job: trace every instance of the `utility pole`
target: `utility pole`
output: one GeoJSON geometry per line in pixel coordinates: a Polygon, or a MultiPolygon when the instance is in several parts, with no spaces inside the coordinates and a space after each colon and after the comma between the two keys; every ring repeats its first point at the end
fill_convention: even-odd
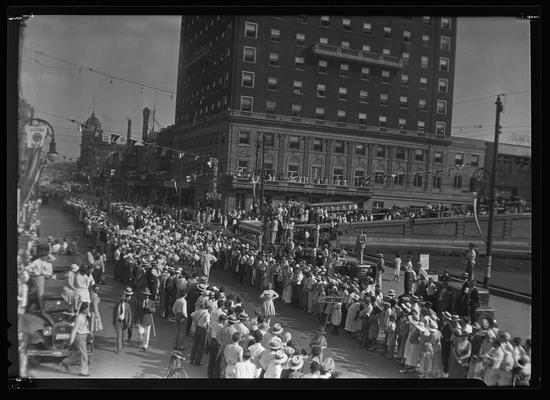
{"type": "Polygon", "coordinates": [[[212,184],[213,202],[213,207],[215,210],[216,206],[216,202],[218,198],[217,186],[218,180],[218,159],[213,157],[212,162],[213,180],[212,184]]]}
{"type": "Polygon", "coordinates": [[[500,115],[503,111],[500,95],[498,94],[496,104],[496,111],[495,134],[493,148],[493,154],[489,187],[489,216],[487,236],[487,262],[484,280],[484,288],[489,289],[489,281],[491,276],[492,260],[492,237],[493,221],[495,208],[494,204],[495,200],[495,192],[496,170],[497,165],[498,149],[500,130],[500,115]]]}
{"type": "Polygon", "coordinates": [[[261,177],[260,200],[260,212],[262,216],[263,220],[262,237],[262,242],[263,242],[262,246],[264,249],[267,244],[266,228],[267,226],[267,211],[264,207],[264,197],[265,165],[265,136],[262,132],[262,136],[261,169],[261,177]]]}

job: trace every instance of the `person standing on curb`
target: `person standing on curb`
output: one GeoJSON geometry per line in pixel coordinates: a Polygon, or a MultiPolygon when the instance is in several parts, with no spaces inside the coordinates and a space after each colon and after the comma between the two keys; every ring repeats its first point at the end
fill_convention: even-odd
{"type": "Polygon", "coordinates": [[[144,297],[142,303],[138,305],[139,309],[139,312],[137,320],[138,323],[139,341],[142,346],[143,351],[146,352],[148,348],[149,344],[150,335],[151,327],[154,323],[153,319],[153,315],[155,311],[155,305],[153,301],[149,298],[152,295],[148,287],[141,293],[144,297]]]}
{"type": "Polygon", "coordinates": [[[119,303],[113,308],[113,325],[115,329],[116,335],[116,354],[119,354],[123,347],[123,343],[124,331],[130,327],[132,322],[132,311],[130,305],[125,301],[127,297],[125,294],[122,294],[119,299],[119,303]]]}
{"type": "Polygon", "coordinates": [[[176,320],[176,325],[177,329],[175,342],[174,349],[180,350],[184,350],[185,323],[188,316],[187,313],[187,304],[185,296],[180,296],[175,302],[172,308],[172,311],[175,316],[176,320]]]}
{"type": "Polygon", "coordinates": [[[69,371],[69,366],[80,358],[80,376],[89,376],[88,371],[88,362],[87,339],[90,332],[88,322],[88,315],[89,303],[82,303],[80,307],[79,312],[75,320],[73,329],[72,330],[69,345],[75,344],[78,351],[79,352],[63,360],[62,362],[67,372],[69,371]]]}

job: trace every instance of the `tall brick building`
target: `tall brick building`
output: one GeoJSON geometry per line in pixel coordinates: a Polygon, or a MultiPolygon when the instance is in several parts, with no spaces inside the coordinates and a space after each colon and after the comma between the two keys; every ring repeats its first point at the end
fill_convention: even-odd
{"type": "MultiPolygon", "coordinates": [[[[169,131],[177,148],[218,158],[220,170],[219,188],[222,193],[222,207],[249,207],[252,202],[252,183],[245,179],[231,179],[229,175],[238,170],[249,171],[262,169],[258,150],[265,140],[265,172],[279,178],[265,183],[265,195],[276,200],[295,199],[313,202],[325,201],[354,200],[362,207],[380,207],[424,205],[428,201],[453,205],[469,203],[468,181],[473,169],[458,170],[450,174],[432,176],[425,171],[473,162],[483,166],[485,150],[484,142],[464,139],[456,141],[450,135],[451,128],[456,36],[456,19],[448,17],[412,17],[408,18],[355,16],[216,16],[182,16],[175,124],[169,131]],[[310,182],[286,182],[281,176],[306,176],[310,182]]],[[[173,165],[173,172],[181,187],[190,192],[196,201],[202,201],[212,179],[203,161],[185,157],[173,165]],[[185,177],[191,174],[200,176],[195,184],[187,183],[185,177]]]]}

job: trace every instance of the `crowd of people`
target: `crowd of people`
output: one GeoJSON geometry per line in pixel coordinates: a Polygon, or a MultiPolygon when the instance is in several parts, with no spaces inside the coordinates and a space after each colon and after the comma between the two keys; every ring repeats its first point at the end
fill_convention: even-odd
{"type": "MultiPolygon", "coordinates": [[[[285,250],[277,255],[260,251],[240,241],[227,229],[212,229],[169,213],[162,207],[152,207],[124,202],[95,201],[66,193],[61,199],[83,225],[83,234],[91,237],[94,247],[89,248],[82,266],[74,265],[67,275],[65,293],[75,313],[87,315],[90,326],[93,287],[104,278],[106,260],[114,265],[114,279],[128,287],[113,310],[113,325],[117,333],[117,352],[123,351],[124,336],[131,340],[134,326],[138,328],[138,346],[147,352],[153,313],[176,321],[177,327],[174,349],[183,352],[187,336],[193,336],[190,361],[199,366],[208,351],[208,378],[327,378],[336,376],[334,360],[326,355],[327,344],[325,326],[335,334],[344,333],[370,351],[377,352],[402,364],[404,373],[416,373],[423,378],[449,377],[482,379],[489,385],[511,386],[517,376],[530,376],[530,341],[523,341],[501,330],[491,317],[476,320],[475,310],[478,304],[474,282],[468,275],[459,293],[454,293],[447,276],[434,283],[420,266],[417,277],[410,259],[404,264],[404,292],[399,296],[391,289],[383,294],[384,255],[380,254],[375,278],[357,279],[342,273],[341,267],[344,254],[329,250],[330,245],[318,243],[310,256],[297,250],[292,239],[283,242],[285,250]],[[318,320],[321,327],[307,348],[297,349],[290,334],[278,323],[273,323],[277,307],[298,307],[318,320]],[[263,310],[250,317],[242,300],[208,283],[211,268],[228,270],[240,284],[257,287],[263,310]]],[[[36,274],[37,269],[47,270],[55,251],[75,251],[71,243],[52,243],[38,252],[35,259],[21,257],[22,282],[26,274],[47,276],[47,272],[36,274]]],[[[300,213],[300,203],[290,203],[289,215],[300,213]]],[[[272,212],[280,215],[280,207],[273,206],[272,212]]],[[[400,266],[394,279],[399,279],[400,266]]]]}

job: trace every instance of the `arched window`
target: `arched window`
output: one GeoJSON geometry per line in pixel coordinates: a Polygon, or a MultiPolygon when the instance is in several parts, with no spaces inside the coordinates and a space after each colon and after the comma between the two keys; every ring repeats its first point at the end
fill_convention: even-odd
{"type": "Polygon", "coordinates": [[[393,174],[395,175],[393,183],[396,185],[403,186],[405,181],[405,169],[402,167],[396,167],[394,170],[393,174]]]}
{"type": "Polygon", "coordinates": [[[423,183],[423,178],[424,172],[420,167],[415,173],[413,177],[413,186],[420,187],[421,187],[423,183]]]}
{"type": "Polygon", "coordinates": [[[310,177],[314,179],[319,178],[322,176],[323,167],[322,162],[321,160],[317,159],[316,159],[312,162],[311,169],[311,175],[310,177]]]}
{"type": "Polygon", "coordinates": [[[293,158],[289,159],[287,167],[287,173],[288,177],[294,176],[298,176],[299,172],[299,162],[296,158],[293,158]]]}
{"type": "Polygon", "coordinates": [[[335,184],[340,184],[340,183],[344,178],[344,166],[342,162],[341,161],[337,161],[334,166],[333,169],[333,180],[335,184]]]}
{"type": "Polygon", "coordinates": [[[383,184],[384,182],[385,171],[384,167],[380,164],[379,164],[375,167],[374,172],[374,182],[377,184],[383,184]]]}

